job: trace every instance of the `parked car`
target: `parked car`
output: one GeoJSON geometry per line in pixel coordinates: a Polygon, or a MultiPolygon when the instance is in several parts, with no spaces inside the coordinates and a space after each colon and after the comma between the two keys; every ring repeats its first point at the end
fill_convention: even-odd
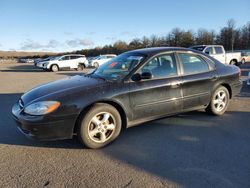
{"type": "Polygon", "coordinates": [[[92,67],[96,67],[96,68],[110,60],[115,57],[117,56],[114,54],[106,54],[104,55],[100,55],[90,60],[92,61],[89,61],[89,66],[92,67]]]}
{"type": "Polygon", "coordinates": [[[33,63],[35,61],[33,59],[25,58],[19,58],[18,61],[18,63],[33,63]]]}
{"type": "Polygon", "coordinates": [[[97,68],[94,72],[86,75],[71,77],[39,86],[24,94],[12,108],[12,114],[17,123],[18,128],[27,136],[35,139],[46,140],[67,139],[72,138],[75,133],[86,147],[93,148],[100,148],[108,144],[116,139],[123,128],[130,127],[145,122],[171,115],[200,109],[204,109],[209,113],[215,115],[222,115],[226,111],[229,104],[229,100],[240,91],[242,84],[240,80],[240,70],[238,67],[225,65],[205,54],[194,50],[183,48],[168,48],[152,48],[130,51],[122,54],[97,68]]]}
{"type": "Polygon", "coordinates": [[[37,66],[37,64],[44,61],[48,61],[53,58],[54,58],[52,55],[51,57],[43,58],[45,59],[39,58],[35,59],[34,61],[34,65],[37,66]]]}
{"type": "Polygon", "coordinates": [[[241,53],[239,52],[227,52],[226,54],[224,47],[221,45],[196,45],[198,46],[193,46],[189,48],[194,49],[206,53],[212,57],[216,59],[222,63],[226,64],[235,65],[240,65],[242,59],[241,57],[241,53]]]}
{"type": "Polygon", "coordinates": [[[242,56],[242,60],[241,61],[243,65],[245,62],[250,62],[250,52],[242,52],[241,55],[242,56]]]}
{"type": "Polygon", "coordinates": [[[37,63],[36,66],[45,70],[50,70],[54,72],[64,69],[74,69],[81,70],[88,66],[88,62],[85,56],[83,55],[77,55],[71,54],[73,55],[66,55],[49,58],[47,61],[42,61],[37,63]]]}

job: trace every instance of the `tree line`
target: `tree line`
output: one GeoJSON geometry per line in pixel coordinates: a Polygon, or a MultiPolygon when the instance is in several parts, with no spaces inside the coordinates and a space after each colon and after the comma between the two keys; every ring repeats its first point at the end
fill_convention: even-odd
{"type": "Polygon", "coordinates": [[[245,25],[240,27],[236,27],[236,22],[231,18],[224,27],[219,30],[219,32],[215,32],[214,30],[200,29],[195,32],[191,30],[185,30],[178,28],[172,29],[169,33],[164,36],[153,35],[149,37],[136,38],[129,42],[122,41],[120,40],[111,45],[106,45],[102,47],[98,47],[91,49],[85,49],[74,52],[76,53],[83,54],[87,56],[96,56],[102,54],[119,54],[126,51],[142,48],[151,47],[168,46],[189,47],[194,45],[209,44],[214,44],[223,45],[227,51],[242,50],[250,50],[250,21],[245,25]]]}

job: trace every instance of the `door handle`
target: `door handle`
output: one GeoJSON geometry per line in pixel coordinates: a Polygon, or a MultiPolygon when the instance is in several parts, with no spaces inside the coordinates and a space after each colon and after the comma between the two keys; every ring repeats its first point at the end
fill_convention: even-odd
{"type": "Polygon", "coordinates": [[[210,80],[214,81],[218,79],[218,76],[216,75],[213,76],[212,77],[211,75],[210,80]]]}
{"type": "Polygon", "coordinates": [[[181,82],[174,82],[170,84],[171,86],[171,88],[177,88],[181,86],[181,82]]]}

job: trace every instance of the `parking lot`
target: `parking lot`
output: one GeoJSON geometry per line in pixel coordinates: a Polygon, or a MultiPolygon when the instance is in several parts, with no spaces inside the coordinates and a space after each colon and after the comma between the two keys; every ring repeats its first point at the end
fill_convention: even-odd
{"type": "MultiPolygon", "coordinates": [[[[98,150],[84,149],[77,139],[51,142],[41,142],[29,140],[18,131],[11,115],[11,107],[24,92],[38,85],[65,77],[83,73],[91,70],[76,71],[45,72],[36,68],[31,64],[22,64],[6,62],[0,64],[0,168],[0,187],[200,187],[250,187],[250,86],[247,86],[245,81],[241,93],[231,101],[229,108],[225,115],[218,117],[208,115],[203,111],[197,111],[183,114],[143,124],[124,131],[117,141],[103,149],[98,150]]],[[[246,79],[250,66],[250,64],[242,66],[242,80],[246,79]]]]}

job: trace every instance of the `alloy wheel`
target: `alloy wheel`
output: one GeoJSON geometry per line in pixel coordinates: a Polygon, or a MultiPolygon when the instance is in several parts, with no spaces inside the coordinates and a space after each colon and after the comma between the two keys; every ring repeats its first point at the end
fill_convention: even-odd
{"type": "Polygon", "coordinates": [[[103,143],[110,139],[114,133],[115,132],[116,124],[115,119],[111,113],[107,112],[103,112],[96,114],[91,120],[88,125],[88,134],[90,139],[95,142],[99,143],[103,143]]]}
{"type": "Polygon", "coordinates": [[[226,94],[224,90],[219,90],[216,94],[213,100],[213,102],[215,109],[219,112],[223,110],[224,110],[225,106],[226,108],[227,102],[227,98],[226,94]]]}

